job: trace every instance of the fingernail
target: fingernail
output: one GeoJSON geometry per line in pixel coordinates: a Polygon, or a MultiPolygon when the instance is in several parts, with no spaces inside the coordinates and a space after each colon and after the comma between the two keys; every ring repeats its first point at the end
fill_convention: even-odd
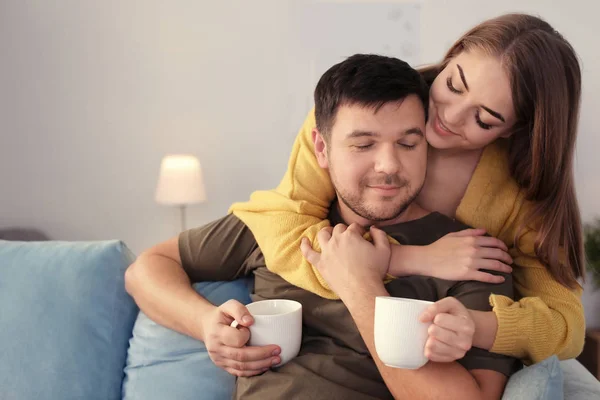
{"type": "Polygon", "coordinates": [[[246,315],[242,317],[242,321],[244,324],[248,324],[252,322],[252,318],[250,316],[246,315]]]}
{"type": "Polygon", "coordinates": [[[275,357],[272,361],[272,365],[275,365],[280,363],[280,359],[276,357],[276,359],[275,357]]]}
{"type": "Polygon", "coordinates": [[[274,356],[276,356],[280,354],[280,349],[275,349],[272,354],[274,356]]]}

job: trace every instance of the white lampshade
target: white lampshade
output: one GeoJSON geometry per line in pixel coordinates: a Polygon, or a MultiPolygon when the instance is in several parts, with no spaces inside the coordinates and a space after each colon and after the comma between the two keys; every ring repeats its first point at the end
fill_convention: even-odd
{"type": "Polygon", "coordinates": [[[196,157],[189,155],[168,155],[163,158],[161,164],[160,173],[156,190],[155,198],[157,203],[167,205],[185,205],[199,203],[206,200],[206,196],[201,166],[199,161],[196,157]]]}

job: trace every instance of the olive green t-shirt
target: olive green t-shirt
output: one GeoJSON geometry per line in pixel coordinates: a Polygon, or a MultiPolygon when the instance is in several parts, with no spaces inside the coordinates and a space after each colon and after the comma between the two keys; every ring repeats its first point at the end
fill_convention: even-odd
{"type": "MultiPolygon", "coordinates": [[[[266,299],[289,299],[299,301],[303,306],[303,338],[299,355],[283,366],[253,377],[237,379],[235,399],[275,400],[279,399],[344,400],[393,399],[382,378],[348,310],[340,300],[325,299],[292,285],[267,269],[261,251],[248,227],[232,214],[202,227],[182,232],[179,238],[179,247],[183,268],[193,282],[232,280],[253,274],[255,279],[252,297],[254,301],[266,299]]],[[[469,309],[487,311],[491,309],[488,299],[491,293],[514,297],[511,275],[504,275],[506,279],[503,284],[489,284],[473,281],[456,282],[423,276],[400,277],[385,285],[391,296],[435,301],[453,295],[469,309]]],[[[463,224],[436,212],[419,219],[381,228],[404,245],[428,245],[449,233],[468,228],[463,224]]],[[[473,347],[459,362],[466,370],[477,369],[494,370],[509,376],[521,365],[517,360],[473,347]]],[[[343,222],[335,206],[331,210],[329,218],[332,225],[343,222]]]]}

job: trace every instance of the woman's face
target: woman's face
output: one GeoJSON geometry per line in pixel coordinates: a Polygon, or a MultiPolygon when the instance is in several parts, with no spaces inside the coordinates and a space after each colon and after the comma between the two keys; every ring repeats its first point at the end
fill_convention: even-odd
{"type": "Polygon", "coordinates": [[[479,149],[501,137],[508,137],[516,120],[509,78],[498,58],[486,55],[478,51],[464,51],[452,59],[433,82],[430,92],[429,117],[426,127],[426,138],[430,145],[438,149],[469,150],[479,149]]]}

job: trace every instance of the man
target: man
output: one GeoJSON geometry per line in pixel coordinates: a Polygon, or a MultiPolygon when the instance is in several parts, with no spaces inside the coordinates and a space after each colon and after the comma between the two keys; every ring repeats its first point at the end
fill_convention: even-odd
{"type": "MultiPolygon", "coordinates": [[[[236,399],[289,399],[302,398],[325,399],[453,398],[485,399],[500,398],[507,378],[515,368],[515,360],[474,348],[458,363],[430,363],[416,371],[386,367],[379,361],[373,345],[374,295],[389,295],[434,300],[452,295],[472,309],[489,309],[490,284],[475,282],[453,282],[418,276],[395,279],[384,286],[382,279],[390,259],[383,231],[404,244],[423,245],[431,243],[449,232],[463,230],[464,226],[437,213],[428,213],[413,202],[424,183],[427,152],[424,130],[428,89],[417,72],[401,60],[373,55],[355,55],[328,70],[320,80],[315,92],[317,129],[314,133],[315,151],[321,167],[328,169],[339,199],[331,208],[329,219],[336,228],[324,240],[323,264],[339,266],[323,269],[324,277],[343,301],[325,299],[290,284],[267,269],[261,252],[248,228],[232,214],[205,226],[188,231],[145,252],[128,270],[126,276],[127,289],[144,312],[158,323],[204,341],[214,363],[237,377],[236,399]],[[269,369],[279,361],[277,346],[245,347],[249,334],[247,328],[235,329],[229,326],[234,319],[243,327],[252,325],[252,319],[245,307],[233,300],[215,308],[192,289],[190,282],[213,280],[232,280],[253,273],[255,277],[254,300],[273,298],[293,299],[303,303],[303,340],[299,356],[280,368],[269,369]],[[370,230],[375,240],[374,258],[364,258],[363,267],[341,274],[340,264],[353,262],[340,253],[335,260],[335,243],[356,246],[374,246],[360,238],[362,227],[376,225],[382,228],[370,230]]],[[[504,283],[493,287],[494,292],[512,297],[512,282],[508,275],[504,283]]]]}

